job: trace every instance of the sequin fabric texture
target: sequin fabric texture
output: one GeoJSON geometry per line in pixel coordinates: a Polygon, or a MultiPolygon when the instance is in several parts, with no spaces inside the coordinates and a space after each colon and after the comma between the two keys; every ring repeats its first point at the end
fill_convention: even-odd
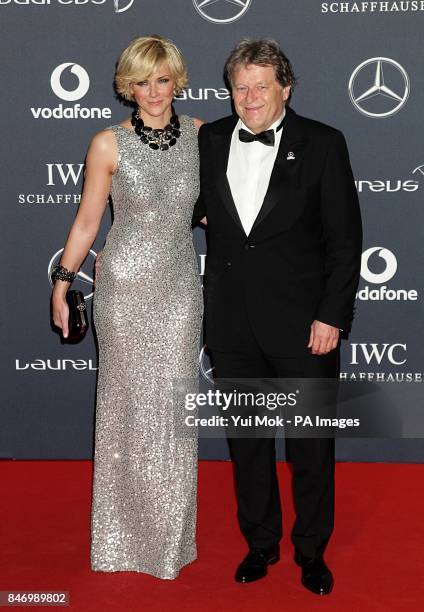
{"type": "Polygon", "coordinates": [[[181,568],[196,558],[195,528],[196,524],[197,440],[175,437],[172,380],[197,377],[200,327],[203,309],[200,281],[191,228],[192,211],[199,192],[198,146],[195,126],[188,116],[180,116],[182,134],[175,146],[166,151],[156,151],[141,143],[135,132],[121,126],[111,126],[118,144],[118,168],[113,176],[111,192],[115,217],[102,254],[93,303],[94,320],[99,346],[99,367],[97,393],[92,522],[91,566],[94,571],[131,571],[144,572],[166,580],[175,578],[181,568]]]}

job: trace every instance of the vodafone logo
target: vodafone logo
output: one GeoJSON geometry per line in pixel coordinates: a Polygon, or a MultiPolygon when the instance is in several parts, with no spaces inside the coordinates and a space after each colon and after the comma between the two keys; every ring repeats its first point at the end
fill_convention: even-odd
{"type": "Polygon", "coordinates": [[[51,75],[50,81],[51,87],[56,96],[65,101],[72,102],[83,98],[89,90],[90,82],[89,76],[86,70],[78,64],[70,62],[66,62],[61,64],[54,69],[51,75]],[[78,78],[78,85],[72,90],[68,90],[63,87],[61,83],[61,76],[67,69],[78,78]]]}
{"type": "Polygon", "coordinates": [[[111,109],[107,107],[103,108],[97,107],[85,107],[78,103],[71,105],[68,103],[73,103],[83,98],[89,90],[90,86],[90,78],[85,68],[74,62],[65,62],[55,67],[50,76],[50,85],[55,96],[67,104],[60,103],[54,107],[30,107],[31,113],[34,119],[38,120],[61,119],[111,119],[111,109]]]}
{"type": "Polygon", "coordinates": [[[394,253],[385,247],[378,246],[369,248],[363,252],[361,260],[361,270],[360,274],[365,281],[374,285],[381,285],[377,288],[366,286],[358,291],[356,295],[357,299],[367,301],[415,301],[419,298],[417,291],[413,289],[390,289],[384,284],[391,280],[395,275],[398,267],[398,263],[394,253]],[[373,271],[377,265],[383,263],[383,268],[378,271],[373,271]]]}
{"type": "Polygon", "coordinates": [[[362,254],[361,263],[361,277],[367,282],[375,284],[381,284],[387,282],[393,278],[397,270],[397,261],[395,255],[388,249],[381,247],[371,247],[362,254]],[[368,263],[372,255],[377,253],[380,258],[384,260],[385,264],[385,269],[379,273],[373,273],[369,268],[368,263]]]}

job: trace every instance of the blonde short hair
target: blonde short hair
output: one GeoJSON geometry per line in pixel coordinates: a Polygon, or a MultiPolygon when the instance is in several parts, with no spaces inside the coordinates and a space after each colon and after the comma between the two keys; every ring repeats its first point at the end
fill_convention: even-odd
{"type": "Polygon", "coordinates": [[[128,101],[133,102],[134,98],[130,89],[130,84],[136,82],[145,80],[150,76],[157,66],[163,62],[167,62],[172,76],[175,81],[175,95],[178,95],[187,85],[188,81],[186,63],[180,51],[174,43],[170,40],[156,35],[135,38],[119,57],[115,74],[115,85],[117,93],[128,101]]]}

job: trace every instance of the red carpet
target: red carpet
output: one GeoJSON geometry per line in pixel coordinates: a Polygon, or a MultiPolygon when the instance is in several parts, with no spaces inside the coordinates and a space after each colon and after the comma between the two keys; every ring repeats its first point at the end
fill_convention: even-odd
{"type": "Polygon", "coordinates": [[[299,581],[299,570],[292,561],[292,548],[288,535],[293,518],[287,465],[278,464],[285,515],[286,536],[283,541],[281,562],[270,568],[269,577],[256,583],[238,586],[232,578],[237,563],[245,553],[245,546],[236,526],[231,467],[227,462],[201,462],[199,484],[198,561],[184,569],[176,581],[164,581],[136,573],[93,573],[89,565],[89,541],[91,481],[92,467],[90,462],[55,461],[49,462],[21,462],[1,461],[0,466],[1,497],[0,518],[1,541],[0,590],[65,590],[70,592],[70,609],[84,612],[99,611],[213,611],[250,612],[335,610],[339,612],[358,611],[406,611],[424,608],[424,496],[423,491],[424,465],[396,464],[338,464],[336,529],[326,556],[335,576],[335,588],[330,596],[320,598],[304,590],[299,581]]]}

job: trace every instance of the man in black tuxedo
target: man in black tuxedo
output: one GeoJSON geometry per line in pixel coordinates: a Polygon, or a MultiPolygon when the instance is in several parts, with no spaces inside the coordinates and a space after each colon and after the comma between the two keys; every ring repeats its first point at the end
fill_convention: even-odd
{"type": "MultiPolygon", "coordinates": [[[[340,331],[348,333],[353,316],[353,305],[359,277],[361,252],[361,223],[359,206],[345,141],[341,132],[324,124],[299,116],[287,106],[295,81],[290,63],[275,41],[243,39],[232,52],[225,67],[236,114],[202,126],[199,133],[201,176],[201,194],[195,210],[195,220],[207,216],[207,255],[205,273],[205,332],[217,378],[338,378],[340,331]]],[[[302,585],[318,594],[329,594],[333,585],[332,575],[324,561],[323,554],[333,529],[334,503],[334,440],[326,438],[304,439],[286,439],[286,454],[293,467],[293,484],[296,518],[292,533],[296,562],[302,567],[302,585]]],[[[275,457],[275,438],[232,438],[228,440],[234,466],[240,528],[249,545],[249,553],[236,570],[237,582],[250,582],[266,576],[268,565],[279,561],[279,542],[282,535],[280,502],[275,457]]]]}

